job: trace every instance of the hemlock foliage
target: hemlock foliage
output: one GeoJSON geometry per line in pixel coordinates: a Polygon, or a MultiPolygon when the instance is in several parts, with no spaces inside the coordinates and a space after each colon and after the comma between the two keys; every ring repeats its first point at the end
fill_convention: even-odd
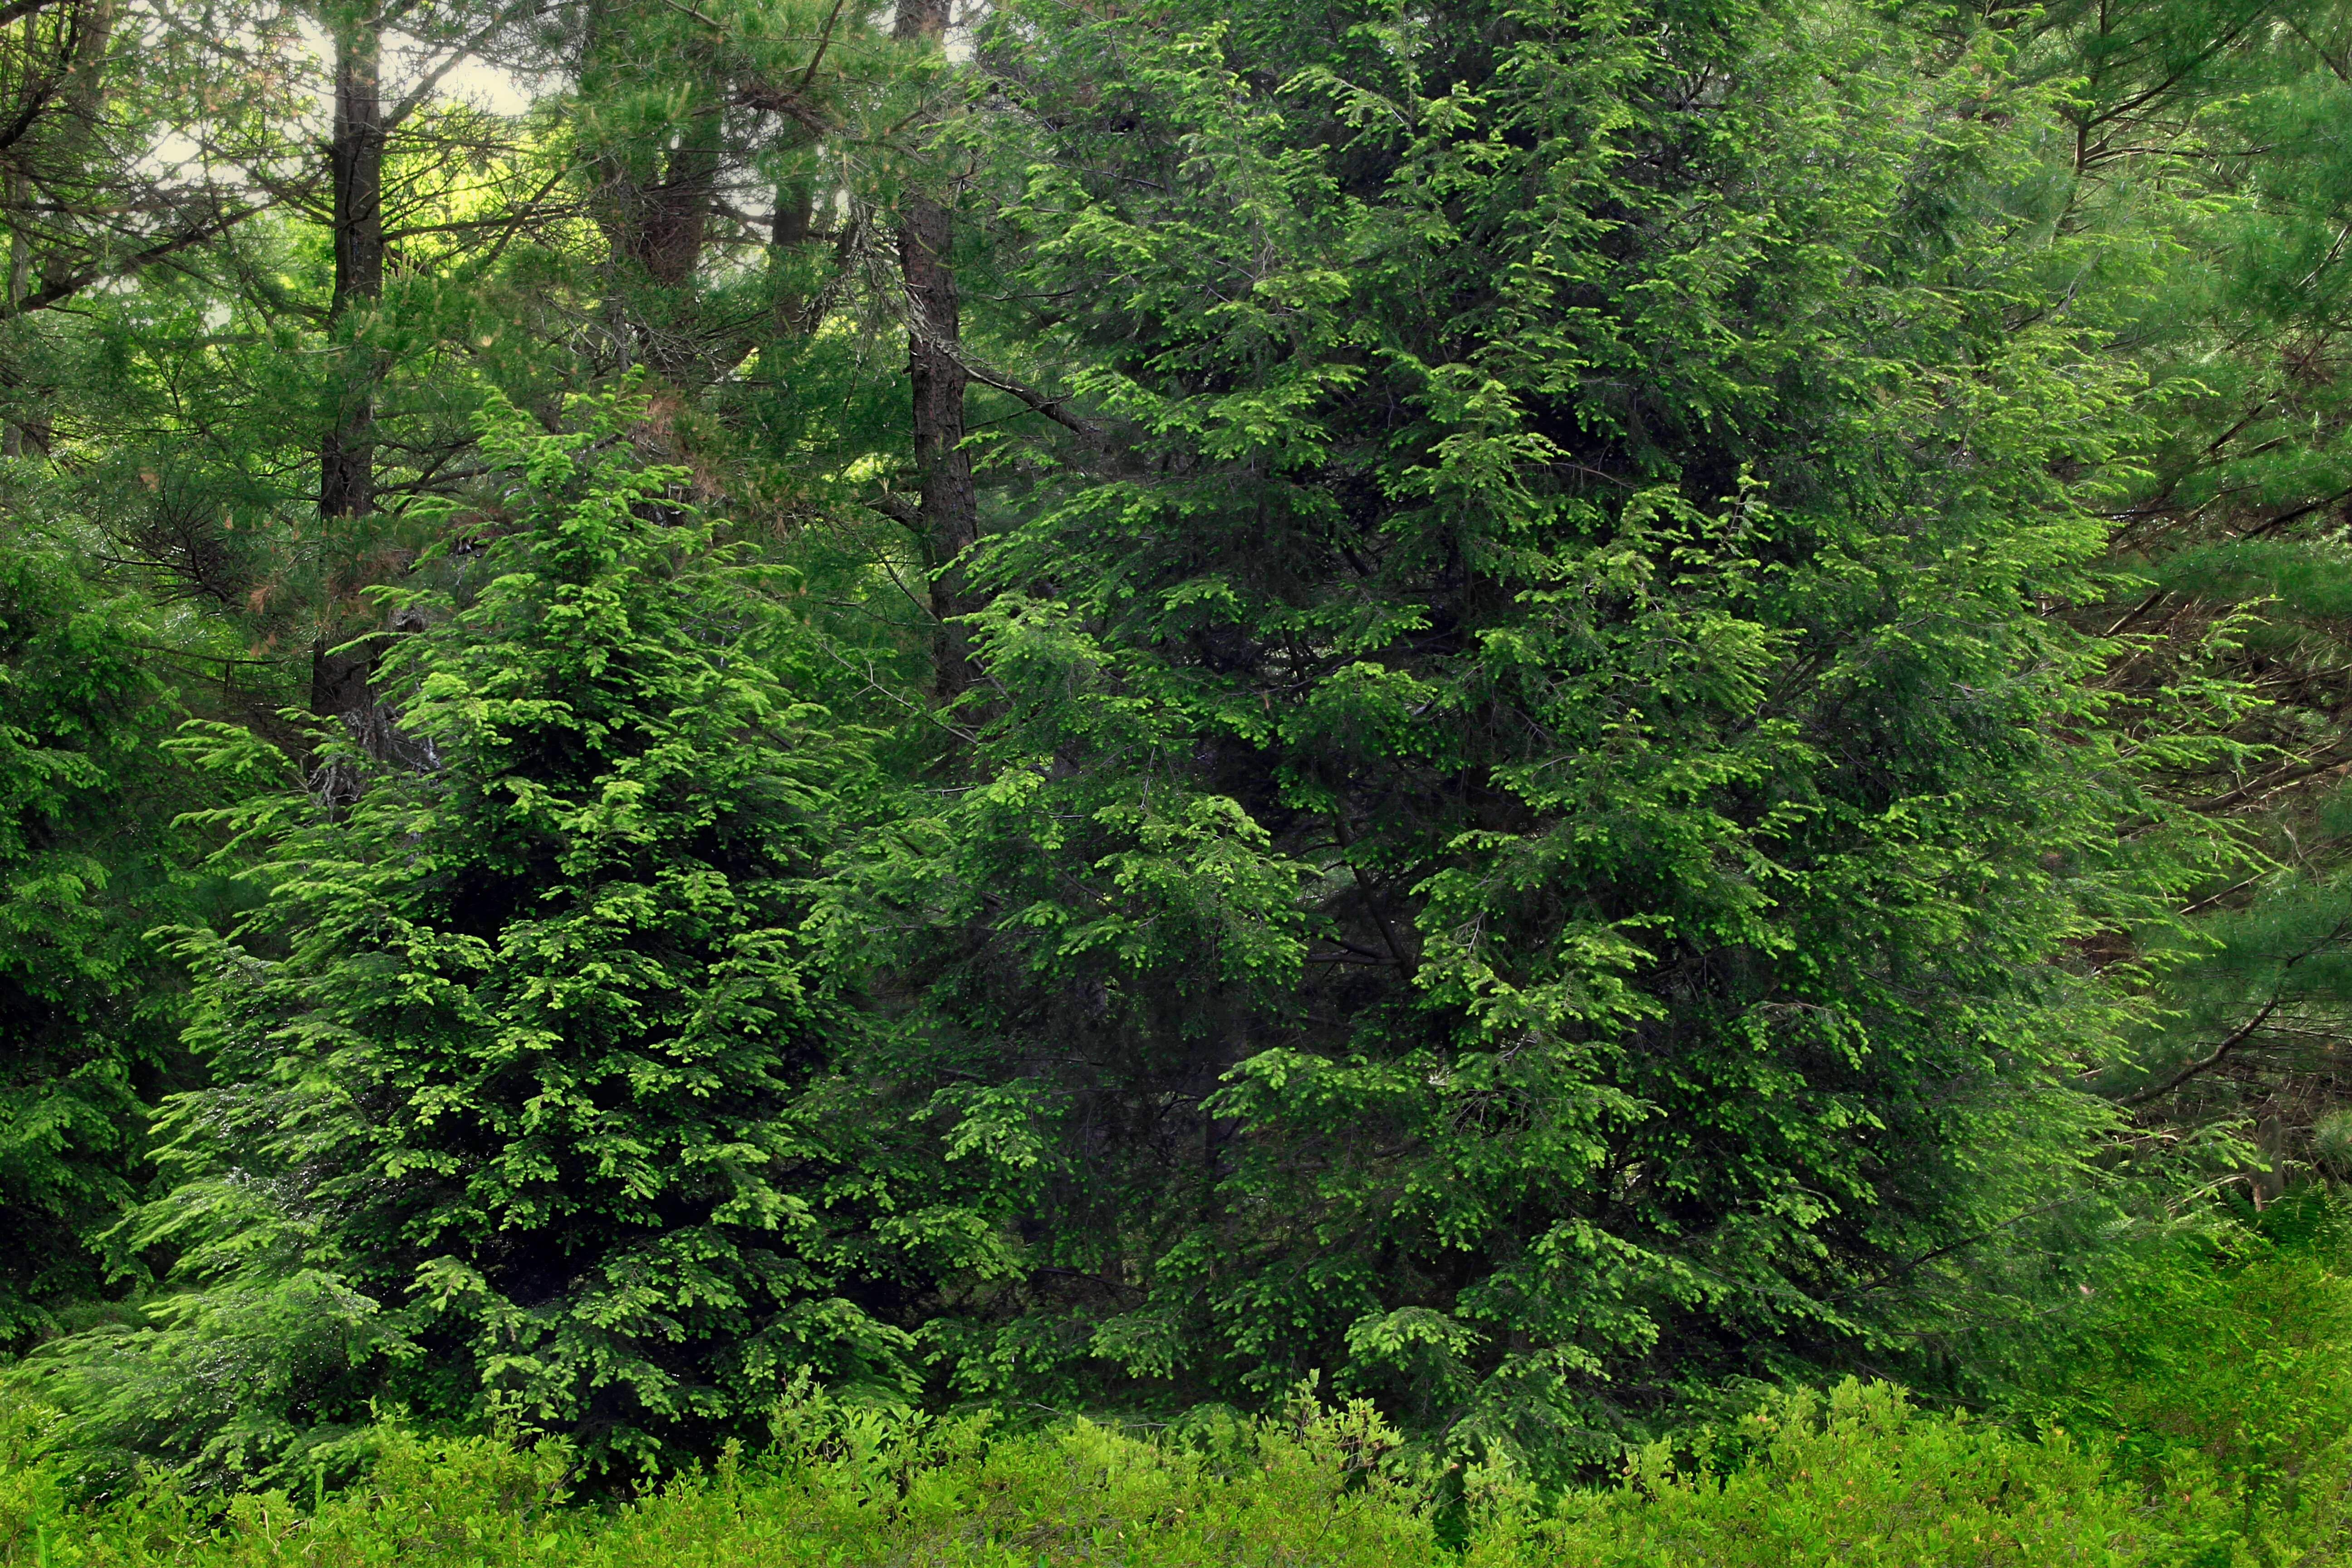
{"type": "Polygon", "coordinates": [[[2321,3],[1951,9],[1788,0],[1478,0],[1072,5],[430,5],[398,15],[37,0],[0,53],[25,151],[0,146],[12,270],[0,325],[0,1005],[15,1050],[0,1089],[0,1314],[89,1487],[156,1465],[185,1485],[324,1485],[425,1432],[543,1435],[591,1471],[664,1470],[760,1431],[781,1398],[1038,1406],[1214,1426],[1314,1385],[1393,1425],[1395,1455],[1460,1510],[1472,1472],[1559,1480],[1787,1384],[1860,1371],[1972,1397],[2011,1386],[2211,1208],[2204,1192],[2352,1176],[2335,1059],[2346,1037],[2342,366],[2352,13],[2321,3]]]}
{"type": "MultiPolygon", "coordinates": [[[[911,1176],[860,1145],[856,1090],[840,1070],[858,1031],[835,983],[814,886],[843,790],[864,772],[855,741],[792,684],[807,655],[772,597],[783,577],[713,543],[707,523],[662,498],[686,473],[643,461],[594,409],[572,435],[487,421],[480,451],[514,475],[513,514],[499,540],[444,568],[453,586],[400,593],[396,616],[423,626],[379,666],[398,741],[383,760],[332,741],[316,753],[331,785],[261,795],[223,814],[269,853],[249,874],[270,896],[229,938],[191,928],[180,942],[197,980],[190,1035],[217,1083],[167,1102],[158,1125],[172,1188],[131,1222],[134,1245],[173,1247],[186,1295],[153,1306],[176,1329],[95,1338],[66,1373],[141,1446],[178,1438],[206,1470],[268,1469],[394,1398],[421,1417],[505,1417],[579,1433],[593,1451],[655,1464],[677,1436],[761,1415],[795,1374],[910,1389],[907,1334],[845,1294],[897,1296],[940,1267],[969,1267],[976,1238],[925,1226],[911,1176]],[[305,1351],[297,1376],[266,1365],[226,1370],[259,1315],[305,1351]],[[214,1341],[192,1358],[175,1337],[214,1341]]],[[[211,764],[247,768],[258,741],[220,726],[181,742],[211,764]]]]}
{"type": "Polygon", "coordinates": [[[199,901],[191,876],[202,847],[171,821],[201,800],[156,749],[179,718],[173,694],[138,646],[148,624],[138,605],[105,595],[79,574],[67,542],[25,529],[14,533],[0,564],[0,871],[6,882],[5,920],[0,920],[0,1008],[10,1047],[0,1106],[0,1334],[17,1346],[55,1332],[105,1297],[111,1253],[105,1237],[139,1191],[146,1160],[145,1103],[186,1081],[188,1061],[177,1037],[183,989],[149,928],[199,901]]]}
{"type": "Polygon", "coordinates": [[[2069,948],[2109,929],[2160,929],[2198,863],[2120,738],[2136,715],[2097,679],[2120,647],[2074,632],[2045,607],[2102,597],[2095,501],[2136,421],[2137,371],[2094,352],[2109,325],[2063,297],[2082,272],[2137,265],[2095,237],[2033,245],[2035,93],[1985,97],[1998,40],[1944,54],[1855,16],[1464,13],[1425,31],[1364,20],[1335,52],[1320,22],[1282,6],[1155,31],[1055,8],[999,10],[985,38],[1030,121],[1009,151],[1025,183],[1001,214],[1019,287],[1103,428],[1095,451],[1028,483],[977,570],[998,591],[978,626],[1002,698],[972,708],[982,783],[875,876],[912,928],[906,963],[977,1075],[1029,1090],[1045,1140],[1032,1247],[1058,1267],[961,1322],[937,1325],[968,1385],[1019,1391],[1101,1377],[1248,1402],[1317,1370],[1468,1441],[1575,1456],[1603,1453],[1675,1394],[1936,1333],[1944,1301],[1987,1297],[1967,1242],[2039,1207],[2093,1221],[2113,1109],[2069,1081],[2123,1050],[2141,975],[2092,973],[2069,948]]]}

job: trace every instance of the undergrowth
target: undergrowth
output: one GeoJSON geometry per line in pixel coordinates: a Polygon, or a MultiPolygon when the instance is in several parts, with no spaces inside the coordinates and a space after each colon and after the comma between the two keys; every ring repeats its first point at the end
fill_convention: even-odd
{"type": "Polygon", "coordinates": [[[2096,1318],[2059,1374],[2021,1396],[2004,1420],[1923,1412],[1884,1383],[1784,1393],[1735,1426],[1633,1454],[1613,1485],[1543,1498],[1500,1464],[1436,1478],[1402,1466],[1394,1436],[1368,1406],[1298,1404],[1286,1415],[1150,1440],[1088,1422],[1021,1430],[982,1414],[940,1416],[803,1397],[779,1409],[772,1441],[618,1501],[572,1499],[573,1454],[561,1443],[423,1435],[387,1422],[366,1480],[335,1494],[190,1498],[157,1483],[91,1503],[74,1498],[70,1426],[20,1393],[0,1406],[0,1564],[100,1568],[580,1563],[593,1568],[750,1568],[777,1564],[1151,1568],[1186,1564],[1781,1568],[1797,1564],[2163,1564],[2191,1568],[2314,1568],[2352,1562],[2352,1293],[2346,1228],[2335,1210],[2314,1205],[2158,1264],[2096,1318]],[[1447,1521],[1424,1504],[1434,1489],[1463,1502],[1447,1521]]]}

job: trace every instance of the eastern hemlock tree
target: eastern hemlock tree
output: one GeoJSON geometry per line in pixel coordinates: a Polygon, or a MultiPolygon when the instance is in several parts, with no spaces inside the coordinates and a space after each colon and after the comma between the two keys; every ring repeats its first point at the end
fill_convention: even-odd
{"type": "MultiPolygon", "coordinates": [[[[359,779],[283,793],[239,816],[248,838],[269,841],[268,902],[229,941],[191,931],[184,945],[199,973],[193,1036],[224,1086],[174,1101],[163,1122],[180,1185],[142,1217],[140,1237],[183,1246],[182,1294],[158,1302],[153,1329],[81,1340],[59,1357],[55,1376],[125,1447],[166,1451],[199,1476],[327,1469],[376,1399],[424,1419],[505,1419],[573,1435],[603,1463],[666,1464],[759,1420],[794,1375],[904,1391],[909,1338],[888,1314],[924,1269],[970,1268],[992,1240],[933,1217],[934,1183],[916,1191],[885,1140],[862,1142],[869,1089],[832,1070],[856,1029],[814,889],[839,802],[864,765],[857,743],[804,696],[806,646],[771,573],[713,543],[710,525],[672,500],[684,471],[642,464],[612,404],[591,404],[583,428],[549,436],[509,409],[481,437],[506,487],[437,571],[445,590],[401,595],[395,622],[422,626],[386,657],[403,766],[347,745],[322,753],[359,779]]],[[[190,742],[226,764],[249,762],[257,743],[224,730],[190,742]]]]}
{"type": "Polygon", "coordinates": [[[109,1256],[104,1237],[142,1190],[150,1107],[161,1092],[188,1087],[190,1064],[177,1039],[184,985],[152,927],[189,912],[194,839],[173,827],[174,815],[200,801],[156,748],[180,717],[151,650],[140,647],[143,606],[79,575],[77,550],[20,515],[0,550],[0,1342],[20,1349],[119,1295],[133,1260],[109,1256]]]}
{"type": "Polygon", "coordinates": [[[2102,1213],[2093,1163],[2116,1112],[2084,1082],[2124,1049],[2134,980],[2098,963],[2100,932],[2163,921],[2195,848],[2167,838],[2095,683],[2109,647],[2048,612],[2095,598],[2112,461],[2137,432],[2134,372],[2101,356],[2100,296],[2137,254],[2051,224],[2047,97],[2013,81],[1997,33],[1945,44],[1848,9],[1703,5],[1190,5],[1108,15],[1014,3],[995,9],[980,52],[1005,107],[972,137],[999,158],[997,333],[1077,393],[1102,441],[1026,442],[982,473],[999,530],[983,543],[976,783],[873,862],[873,896],[901,913],[905,982],[969,1089],[973,1128],[1024,1131],[1026,1280],[973,1286],[931,1330],[968,1386],[1142,1401],[1255,1400],[1317,1371],[1458,1442],[1590,1458],[1721,1379],[1900,1355],[2031,1275],[2042,1225],[2102,1213]]]}

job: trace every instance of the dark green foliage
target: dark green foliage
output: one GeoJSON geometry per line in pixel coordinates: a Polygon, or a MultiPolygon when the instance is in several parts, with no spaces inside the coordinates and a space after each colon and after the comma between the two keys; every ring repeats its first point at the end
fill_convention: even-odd
{"type": "Polygon", "coordinates": [[[904,947],[941,1035],[1034,1128],[1027,1286],[934,1329],[970,1384],[1008,1391],[1128,1384],[1131,1398],[1256,1400],[1318,1368],[1427,1429],[1560,1459],[1599,1454],[1706,1382],[1887,1352],[2002,1275],[2038,1213],[2097,1210],[2089,1162],[2114,1114],[2081,1080],[2122,1050],[2135,976],[2069,956],[2105,931],[2163,925],[2186,871],[2153,816],[2094,677],[2113,649],[2045,613],[2100,596],[2096,477],[2136,429],[2134,374],[2096,355],[2103,319],[2067,303],[2068,278],[2132,259],[2037,227],[2038,93],[2009,84],[1992,39],[1949,51],[1864,20],[1758,8],[1463,5],[1405,22],[1373,7],[1157,8],[1137,18],[1009,6],[984,57],[1020,97],[997,149],[1026,183],[1002,219],[1018,297],[1052,302],[1028,331],[1107,422],[1103,453],[1034,468],[981,570],[1001,592],[980,621],[995,689],[974,708],[981,783],[873,874],[880,893],[931,921],[904,947]]]}
{"type": "MultiPolygon", "coordinates": [[[[2177,1220],[2183,1183],[2352,1173],[2336,1063],[2347,1033],[2346,434],[2352,26],[2337,3],[1868,8],[1830,0],[999,3],[951,61],[943,7],[737,0],[429,8],[134,23],[101,0],[34,0],[0,82],[45,173],[1,178],[0,446],[25,549],[0,578],[0,860],[16,881],[0,943],[0,1021],[10,1026],[1,1335],[121,1317],[39,1357],[95,1485],[153,1459],[179,1484],[355,1474],[400,1406],[436,1441],[512,1423],[604,1466],[665,1467],[744,1432],[797,1377],[862,1398],[1002,1399],[1214,1424],[1315,1378],[1393,1419],[1415,1462],[1589,1475],[1642,1439],[1747,1406],[1757,1383],[1887,1372],[1981,1394],[2086,1321],[2177,1220]],[[196,979],[186,1036],[213,1078],[164,1110],[155,1186],[137,1124],[182,1050],[162,921],[196,979]],[[161,746],[163,668],[184,689],[202,800],[161,746]],[[483,61],[518,68],[511,116],[446,96],[483,61]],[[157,172],[187,134],[205,167],[157,172]]],[[[1966,1489],[2017,1458],[1956,1440],[1966,1489]]],[[[1470,1518],[1465,1470],[1438,1470],[1448,1531],[1470,1518]]]]}
{"type": "MultiPolygon", "coordinates": [[[[194,930],[181,939],[199,978],[192,1034],[223,1086],[173,1101],[161,1126],[178,1187],[139,1217],[139,1238],[180,1247],[184,1294],[157,1303],[152,1329],[85,1340],[57,1373],[99,1403],[118,1441],[221,1470],[297,1471],[385,1397],[426,1418],[515,1419],[577,1433],[592,1458],[654,1465],[759,1415],[795,1373],[896,1391],[910,1386],[906,1334],[877,1314],[929,1268],[972,1265],[973,1237],[937,1230],[884,1148],[860,1142],[865,1085],[831,1068],[860,1027],[839,988],[814,887],[839,801],[860,771],[856,742],[793,689],[807,656],[796,624],[774,602],[784,579],[712,545],[709,525],[667,497],[684,475],[636,458],[618,405],[593,404],[576,433],[549,437],[508,415],[483,433],[514,511],[441,567],[452,588],[401,595],[397,624],[418,624],[383,667],[400,699],[391,762],[330,742],[312,777],[236,812],[271,896],[233,942],[194,930]]],[[[246,765],[258,743],[218,728],[185,743],[218,765],[246,765]]]]}
{"type": "Polygon", "coordinates": [[[80,577],[68,542],[18,526],[0,552],[0,1340],[19,1347],[114,1293],[100,1237],[136,1193],[145,1166],[147,1108],[159,1090],[185,1085],[187,1058],[177,1043],[181,990],[149,926],[184,912],[194,841],[170,826],[174,812],[196,802],[155,749],[179,716],[140,638],[148,629],[140,605],[80,577]]]}

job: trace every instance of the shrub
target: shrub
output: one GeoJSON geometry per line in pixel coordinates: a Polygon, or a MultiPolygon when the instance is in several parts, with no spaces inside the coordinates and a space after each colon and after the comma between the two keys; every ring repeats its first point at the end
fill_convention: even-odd
{"type": "MultiPolygon", "coordinates": [[[[1917,1411],[1892,1385],[1850,1382],[1827,1394],[1786,1394],[1690,1463],[1662,1443],[1634,1457],[1615,1486],[1539,1500],[1503,1468],[1454,1476],[1467,1507],[1469,1531],[1458,1552],[1443,1542],[1424,1489],[1385,1468],[1395,1436],[1367,1406],[1314,1407],[1232,1429],[1221,1442],[1141,1436],[1081,1420],[1022,1431],[988,1414],[947,1417],[806,1399],[782,1411],[774,1444],[751,1458],[736,1447],[629,1500],[561,1509],[574,1454],[564,1446],[387,1432],[367,1483],[307,1506],[281,1491],[242,1494],[208,1514],[160,1489],[80,1514],[68,1511],[37,1445],[11,1437],[0,1564],[43,1563],[60,1568],[251,1568],[290,1562],[327,1568],[579,1564],[585,1568],[781,1568],[784,1565],[924,1564],[928,1568],[1016,1568],[1079,1563],[1158,1568],[1199,1564],[1497,1568],[1781,1568],[1810,1564],[2286,1564],[2333,1537],[2333,1512],[2254,1506],[2215,1468],[2189,1458],[2168,1467],[2153,1490],[2110,1465],[2106,1445],[2052,1429],[2036,1437],[1988,1422],[1917,1411]],[[1737,1447],[1745,1459],[1718,1468],[1704,1461],[1737,1447]]],[[[36,1432],[43,1416],[11,1409],[8,1432],[36,1432]]]]}

